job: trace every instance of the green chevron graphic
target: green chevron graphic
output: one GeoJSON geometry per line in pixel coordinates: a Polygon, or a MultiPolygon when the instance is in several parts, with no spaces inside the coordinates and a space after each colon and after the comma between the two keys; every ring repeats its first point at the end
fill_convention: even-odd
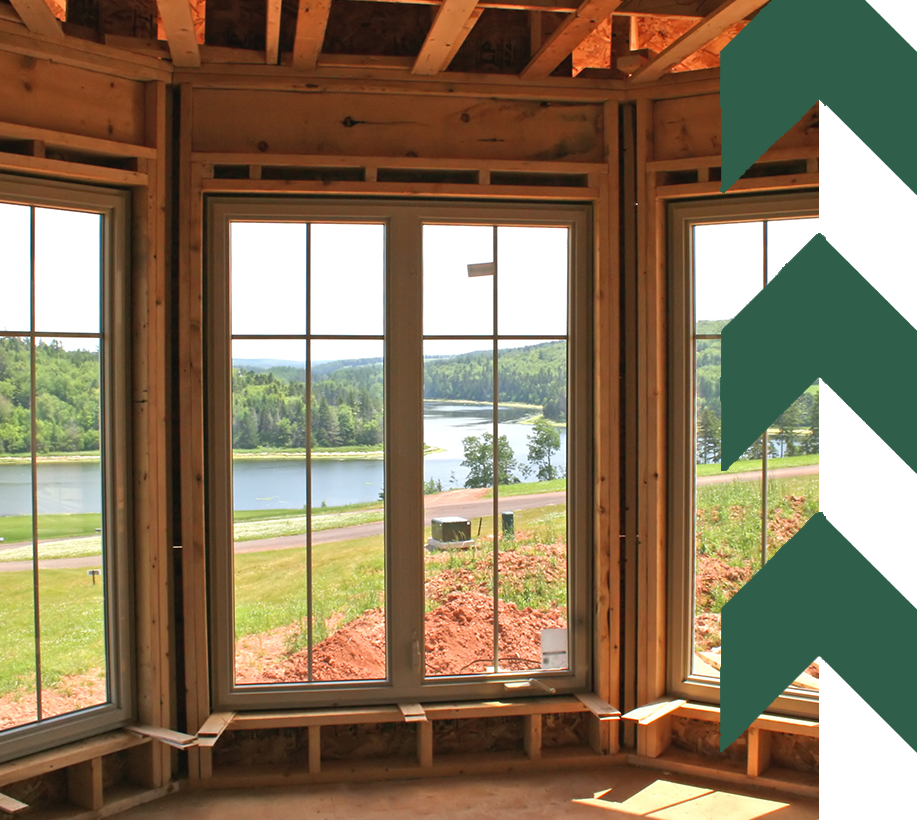
{"type": "Polygon", "coordinates": [[[722,192],[727,191],[745,171],[819,100],[831,108],[902,180],[917,194],[917,154],[912,147],[917,127],[917,106],[897,96],[896,90],[877,81],[875,73],[851,65],[851,49],[855,43],[880,44],[883,78],[894,78],[905,86],[917,75],[917,52],[864,0],[771,0],[721,53],[722,192]]]}
{"type": "Polygon", "coordinates": [[[900,636],[917,634],[917,609],[819,512],[724,606],[722,622],[723,667],[721,671],[721,750],[730,745],[819,654],[911,747],[917,750],[917,712],[890,695],[889,682],[914,680],[917,675],[917,654],[901,647],[900,636]],[[870,657],[881,658],[882,674],[876,676],[874,664],[864,663],[862,654],[852,648],[870,646],[870,657]]]}
{"type": "Polygon", "coordinates": [[[820,235],[815,236],[722,331],[722,466],[725,471],[819,376],[917,473],[917,424],[913,423],[917,404],[917,380],[903,377],[900,364],[917,360],[917,331],[820,235]],[[786,304],[806,305],[805,313],[791,321],[789,333],[773,331],[773,316],[784,314],[786,304]],[[773,374],[762,380],[761,373],[773,374]]]}

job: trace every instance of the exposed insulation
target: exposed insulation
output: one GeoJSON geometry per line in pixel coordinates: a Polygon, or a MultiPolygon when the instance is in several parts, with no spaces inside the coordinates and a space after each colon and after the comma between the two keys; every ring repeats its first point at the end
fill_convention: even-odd
{"type": "Polygon", "coordinates": [[[523,725],[521,717],[496,717],[461,720],[438,720],[433,722],[433,741],[434,755],[510,751],[523,751],[523,725]]]}
{"type": "Polygon", "coordinates": [[[206,24],[204,42],[209,45],[260,50],[265,49],[266,6],[263,0],[207,0],[206,11],[206,24]]]}
{"type": "Polygon", "coordinates": [[[66,770],[60,769],[38,777],[32,778],[12,784],[4,785],[1,792],[14,799],[27,804],[31,809],[22,816],[29,816],[34,812],[53,807],[57,807],[68,802],[68,782],[66,770]]]}
{"type": "Polygon", "coordinates": [[[214,767],[257,764],[307,766],[308,762],[308,730],[304,728],[286,728],[284,729],[256,730],[225,732],[213,749],[213,759],[214,767]]]}
{"type": "Polygon", "coordinates": [[[771,733],[771,759],[773,765],[805,772],[817,773],[819,769],[819,739],[782,733],[771,733]]]}
{"type": "Polygon", "coordinates": [[[547,714],[542,717],[542,744],[543,748],[556,747],[573,747],[589,745],[589,730],[588,713],[582,712],[547,714]]]}
{"type": "Polygon", "coordinates": [[[381,2],[332,2],[323,47],[323,53],[330,54],[405,56],[413,57],[419,53],[431,24],[433,7],[425,5],[381,2]]]}
{"type": "Polygon", "coordinates": [[[708,757],[719,759],[731,759],[744,762],[747,757],[747,732],[743,734],[722,753],[719,748],[720,740],[719,723],[697,720],[688,718],[676,717],[673,721],[673,743],[676,747],[708,757]]]}
{"type": "Polygon", "coordinates": [[[415,759],[417,746],[416,727],[412,724],[399,722],[321,727],[321,760],[374,759],[415,759]]]}
{"type": "Polygon", "coordinates": [[[103,789],[109,789],[123,782],[128,779],[127,773],[129,751],[122,751],[107,755],[102,758],[102,767],[103,789]]]}
{"type": "Polygon", "coordinates": [[[449,65],[448,70],[473,73],[519,73],[529,61],[531,46],[531,29],[528,13],[486,8],[449,65]]]}
{"type": "MultiPolygon", "coordinates": [[[[633,21],[633,51],[646,48],[656,52],[661,52],[697,24],[698,20],[693,18],[652,16],[634,16],[633,21]]],[[[711,42],[671,69],[672,73],[718,67],[720,63],[720,52],[744,27],[748,22],[742,21],[731,26],[711,42]]]]}

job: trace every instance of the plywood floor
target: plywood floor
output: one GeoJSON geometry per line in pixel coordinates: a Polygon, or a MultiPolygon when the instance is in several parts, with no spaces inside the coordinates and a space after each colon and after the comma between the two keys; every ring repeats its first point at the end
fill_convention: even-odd
{"type": "Polygon", "coordinates": [[[260,790],[184,791],[118,815],[125,820],[177,820],[188,817],[197,820],[399,820],[494,820],[564,820],[568,818],[608,820],[638,816],[666,820],[815,820],[818,816],[817,800],[743,789],[716,782],[624,766],[605,766],[578,770],[372,783],[273,788],[260,790]]]}

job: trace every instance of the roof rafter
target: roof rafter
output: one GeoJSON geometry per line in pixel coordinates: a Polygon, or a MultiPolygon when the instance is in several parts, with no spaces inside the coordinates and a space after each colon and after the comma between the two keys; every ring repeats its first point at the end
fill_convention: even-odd
{"type": "Polygon", "coordinates": [[[573,14],[568,17],[548,38],[521,73],[523,79],[542,79],[548,77],[555,68],[588,36],[621,5],[622,0],[585,0],[573,14]]]}
{"type": "Polygon", "coordinates": [[[201,63],[200,53],[192,13],[191,5],[189,0],[156,0],[171,55],[173,65],[180,67],[199,67],[201,63]]]}
{"type": "Polygon", "coordinates": [[[299,0],[292,60],[292,65],[298,69],[313,70],[317,65],[319,56],[321,52],[331,6],[331,0],[299,0]]]}
{"type": "Polygon", "coordinates": [[[51,9],[44,0],[12,0],[12,5],[25,25],[31,32],[56,39],[62,39],[64,35],[60,22],[54,15],[51,9]]]}
{"type": "Polygon", "coordinates": [[[270,65],[278,65],[279,59],[281,15],[282,0],[267,0],[266,17],[265,44],[265,62],[270,65]]]}
{"type": "Polygon", "coordinates": [[[658,79],[695,52],[702,48],[721,34],[732,25],[741,21],[764,5],[768,0],[726,0],[682,36],[673,42],[653,59],[632,75],[631,81],[636,83],[653,81],[658,79]]]}
{"type": "Polygon", "coordinates": [[[457,50],[456,43],[460,44],[468,34],[480,15],[474,16],[477,9],[477,0],[443,0],[412,69],[412,74],[423,75],[434,75],[445,69],[457,50]]]}

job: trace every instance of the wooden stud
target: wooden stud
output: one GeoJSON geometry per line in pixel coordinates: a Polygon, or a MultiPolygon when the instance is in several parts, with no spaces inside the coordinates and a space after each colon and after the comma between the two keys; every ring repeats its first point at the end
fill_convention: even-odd
{"type": "Polygon", "coordinates": [[[279,61],[281,16],[281,10],[282,0],[267,0],[265,40],[265,62],[269,65],[277,65],[279,61]]]}
{"type": "Polygon", "coordinates": [[[292,66],[298,70],[314,70],[321,52],[330,11],[331,0],[299,0],[292,60],[292,66]]]}
{"type": "Polygon", "coordinates": [[[771,761],[771,732],[753,726],[748,729],[748,743],[747,772],[750,777],[760,777],[769,768],[771,761]]]}
{"type": "Polygon", "coordinates": [[[310,725],[308,728],[308,769],[310,774],[315,775],[321,771],[321,726],[317,725],[310,725]]]}
{"type": "Polygon", "coordinates": [[[438,10],[412,69],[412,74],[423,75],[434,75],[445,69],[451,56],[456,52],[455,44],[465,38],[470,30],[468,24],[476,9],[477,0],[444,0],[438,10]]]}
{"type": "Polygon", "coordinates": [[[433,723],[428,721],[417,724],[417,748],[418,762],[421,768],[431,768],[433,765],[433,723]]]}
{"type": "Polygon", "coordinates": [[[546,78],[572,51],[618,8],[622,0],[585,0],[574,13],[567,18],[547,39],[521,73],[523,80],[534,80],[546,78]]]}
{"type": "Polygon", "coordinates": [[[64,36],[60,21],[56,18],[45,0],[11,0],[13,6],[25,25],[32,32],[53,39],[62,40],[64,36]]]}
{"type": "Polygon", "coordinates": [[[639,83],[657,80],[696,51],[709,43],[734,24],[742,20],[765,4],[766,0],[726,0],[687,32],[669,45],[653,59],[633,74],[631,82],[639,83]]]}
{"type": "Polygon", "coordinates": [[[189,0],[157,0],[159,11],[166,34],[173,65],[177,67],[185,67],[192,68],[201,66],[201,58],[189,0]]]}
{"type": "Polygon", "coordinates": [[[672,714],[668,714],[651,724],[645,725],[638,725],[637,732],[637,754],[652,758],[659,757],[670,746],[673,726],[672,714]]]}
{"type": "Polygon", "coordinates": [[[103,794],[103,784],[102,759],[98,757],[72,766],[67,769],[68,797],[71,802],[83,808],[94,811],[101,809],[104,803],[103,794]]]}
{"type": "Polygon", "coordinates": [[[542,754],[542,736],[543,722],[542,715],[539,714],[535,715],[528,715],[523,717],[523,736],[525,753],[530,760],[536,760],[541,758],[542,754]]]}

